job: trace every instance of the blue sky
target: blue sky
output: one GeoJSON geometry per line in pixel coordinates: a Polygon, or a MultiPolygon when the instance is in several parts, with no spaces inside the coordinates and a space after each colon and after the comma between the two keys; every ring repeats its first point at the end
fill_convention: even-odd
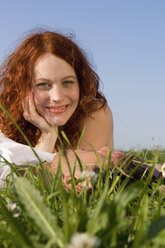
{"type": "Polygon", "coordinates": [[[19,0],[1,0],[0,15],[1,36],[0,43],[0,63],[9,54],[19,42],[22,36],[28,31],[35,28],[49,28],[66,33],[70,32],[76,34],[76,40],[85,51],[102,81],[101,88],[105,95],[112,110],[114,118],[114,127],[115,148],[126,149],[136,148],[140,149],[144,147],[154,148],[156,146],[165,147],[165,13],[165,0],[75,0],[32,0],[25,1],[19,0]]]}

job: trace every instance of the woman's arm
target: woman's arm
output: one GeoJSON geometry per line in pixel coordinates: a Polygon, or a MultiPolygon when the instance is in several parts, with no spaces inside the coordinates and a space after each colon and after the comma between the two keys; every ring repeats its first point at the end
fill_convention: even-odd
{"type": "Polygon", "coordinates": [[[84,122],[85,127],[85,131],[82,142],[80,146],[80,148],[85,149],[91,149],[90,144],[97,150],[101,149],[102,147],[107,146],[108,146],[112,151],[114,147],[113,136],[113,118],[112,113],[109,107],[108,106],[104,109],[102,109],[92,113],[91,117],[86,118],[86,120],[84,122]]]}
{"type": "MultiPolygon", "coordinates": [[[[111,157],[111,161],[110,168],[114,167],[115,165],[115,170],[118,172],[123,174],[123,178],[125,178],[125,176],[129,176],[130,173],[134,170],[135,170],[133,175],[129,178],[129,183],[133,182],[142,178],[146,175],[147,177],[152,167],[152,163],[151,166],[150,166],[146,164],[141,160],[137,157],[136,159],[133,155],[127,155],[120,152],[112,152],[110,156],[111,157]]],[[[98,161],[94,152],[89,150],[79,150],[77,153],[81,161],[86,165],[83,169],[84,170],[90,170],[99,171],[99,168],[98,161]]],[[[103,148],[97,151],[101,164],[102,164],[106,156],[105,164],[104,165],[104,169],[107,169],[110,149],[107,147],[103,147],[103,148]]],[[[165,171],[164,173],[165,163],[164,165],[156,164],[155,169],[153,173],[151,181],[159,180],[158,179],[162,176],[164,180],[165,178],[165,171]]],[[[65,183],[70,179],[70,173],[68,167],[67,162],[64,156],[62,156],[62,167],[63,179],[65,183]]],[[[54,158],[49,169],[52,173],[51,169],[53,169],[53,171],[56,175],[58,166],[59,155],[57,152],[57,154],[54,158]]],[[[67,157],[72,170],[73,172],[73,167],[76,157],[75,159],[75,155],[71,150],[67,150],[67,157]]],[[[75,172],[75,176],[76,178],[80,178],[81,176],[81,172],[79,167],[77,164],[75,172]]]]}
{"type": "Polygon", "coordinates": [[[52,129],[52,132],[48,133],[46,133],[42,132],[40,137],[35,147],[36,148],[37,148],[44,151],[51,153],[55,152],[54,151],[55,144],[57,139],[57,135],[55,131],[55,130],[52,129]]]}
{"type": "MultiPolygon", "coordinates": [[[[79,149],[81,150],[75,151],[81,161],[84,165],[85,167],[82,169],[87,170],[94,170],[95,168],[99,168],[98,161],[98,160],[95,153],[91,150],[83,150],[79,149]]],[[[72,170],[73,172],[73,167],[76,160],[76,165],[77,165],[75,169],[75,177],[79,178],[81,174],[80,168],[78,164],[78,161],[76,157],[74,152],[71,150],[67,150],[67,151],[66,155],[72,170]]],[[[101,163],[102,164],[106,155],[105,167],[106,169],[108,162],[110,149],[107,147],[103,147],[103,148],[97,151],[97,153],[101,163]]],[[[46,163],[45,165],[47,169],[51,172],[53,171],[56,175],[57,171],[59,162],[59,153],[56,153],[50,165],[50,168],[46,163]]],[[[62,155],[60,159],[61,159],[62,168],[62,172],[65,178],[68,179],[70,178],[70,174],[68,166],[66,159],[64,155],[62,155]]]]}

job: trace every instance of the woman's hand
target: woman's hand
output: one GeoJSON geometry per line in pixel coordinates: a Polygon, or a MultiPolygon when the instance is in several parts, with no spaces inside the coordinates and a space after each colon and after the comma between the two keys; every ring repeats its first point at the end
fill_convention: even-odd
{"type": "Polygon", "coordinates": [[[54,151],[54,147],[57,139],[57,134],[58,130],[55,131],[53,126],[52,126],[41,116],[37,113],[34,102],[33,98],[33,94],[31,91],[28,96],[27,96],[22,104],[23,108],[23,114],[24,118],[35,126],[41,131],[41,135],[36,146],[36,148],[52,153],[54,151]]]}
{"type": "Polygon", "coordinates": [[[53,127],[41,116],[37,113],[34,102],[33,98],[33,94],[34,93],[30,92],[22,104],[23,108],[23,114],[24,118],[38,128],[39,128],[42,133],[48,133],[53,131],[53,127]]]}
{"type": "MultiPolygon", "coordinates": [[[[125,154],[118,152],[114,152],[108,147],[103,147],[97,151],[97,154],[99,158],[101,165],[102,165],[104,160],[104,169],[107,169],[109,161],[109,157],[110,155],[111,163],[111,168],[114,166],[120,167],[121,163],[121,157],[125,154]]],[[[56,174],[58,169],[59,159],[61,159],[63,181],[66,187],[66,188],[70,189],[70,184],[66,184],[71,178],[70,172],[68,166],[66,159],[64,155],[60,156],[58,152],[53,159],[50,165],[46,164],[45,163],[45,167],[50,173],[54,172],[56,174]]],[[[75,151],[83,164],[84,165],[83,170],[92,171],[99,169],[99,163],[97,158],[95,152],[91,150],[80,149],[77,151],[75,151]]],[[[82,173],[79,166],[78,162],[73,151],[69,150],[67,150],[67,158],[69,162],[72,171],[73,173],[73,167],[76,160],[76,165],[74,177],[77,179],[81,178],[82,173]]],[[[81,191],[82,189],[82,185],[83,184],[80,183],[76,184],[77,191],[81,191]]]]}
{"type": "MultiPolygon", "coordinates": [[[[62,169],[63,181],[66,187],[69,188],[71,187],[67,183],[71,178],[70,173],[66,159],[63,154],[61,157],[59,155],[59,153],[57,153],[53,159],[53,160],[50,165],[45,164],[46,170],[47,168],[50,173],[54,172],[56,174],[58,169],[59,159],[59,158],[61,159],[62,169]]],[[[77,154],[80,159],[84,165],[83,171],[84,170],[88,170],[92,171],[97,168],[99,168],[98,161],[95,153],[91,150],[85,150],[79,149],[81,150],[76,151],[77,154]]],[[[81,171],[77,160],[73,151],[69,150],[67,150],[67,158],[69,162],[72,171],[73,173],[73,167],[76,160],[75,176],[74,174],[75,179],[76,178],[81,178],[81,171]]],[[[98,150],[98,152],[97,153],[101,163],[102,164],[106,155],[105,165],[105,169],[107,166],[109,157],[110,149],[107,147],[103,147],[102,149],[98,150]]],[[[75,186],[79,192],[82,188],[81,184],[79,184],[75,186]]]]}

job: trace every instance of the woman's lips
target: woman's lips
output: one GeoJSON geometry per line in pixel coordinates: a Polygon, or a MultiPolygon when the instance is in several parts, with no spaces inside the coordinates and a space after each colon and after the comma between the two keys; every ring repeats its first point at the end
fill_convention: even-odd
{"type": "Polygon", "coordinates": [[[64,105],[62,106],[53,106],[47,107],[47,108],[50,113],[57,114],[64,113],[67,109],[68,105],[64,105]]]}

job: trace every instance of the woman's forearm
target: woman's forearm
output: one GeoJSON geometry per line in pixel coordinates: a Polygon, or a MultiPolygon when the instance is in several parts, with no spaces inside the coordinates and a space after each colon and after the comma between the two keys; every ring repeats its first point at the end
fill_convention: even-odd
{"type": "Polygon", "coordinates": [[[44,151],[51,153],[55,152],[54,151],[55,144],[57,139],[57,135],[54,131],[53,133],[42,133],[38,141],[36,146],[34,147],[44,151]]]}

